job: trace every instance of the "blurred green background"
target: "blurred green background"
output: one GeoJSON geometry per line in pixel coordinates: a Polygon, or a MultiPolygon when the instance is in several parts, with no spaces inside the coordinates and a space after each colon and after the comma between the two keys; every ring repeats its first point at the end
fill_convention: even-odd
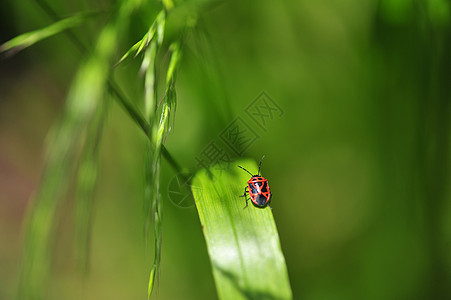
{"type": "MultiPolygon", "coordinates": [[[[265,130],[255,127],[259,138],[244,154],[257,160],[264,154],[263,175],[269,179],[274,197],[272,203],[295,299],[444,299],[451,296],[451,193],[450,189],[451,51],[450,3],[444,0],[288,1],[218,1],[199,12],[198,29],[188,37],[177,82],[178,104],[174,130],[167,138],[166,146],[181,165],[192,170],[198,168],[196,158],[238,116],[256,126],[245,114],[246,107],[264,90],[283,109],[284,114],[271,120],[265,130]]],[[[148,273],[153,257],[153,246],[143,238],[142,211],[145,137],[117,103],[112,101],[101,148],[101,167],[95,199],[94,221],[91,236],[90,273],[84,277],[76,271],[73,252],[73,200],[70,196],[59,209],[52,280],[45,299],[143,299],[146,295],[148,273]]],[[[58,35],[0,62],[0,299],[12,299],[18,280],[27,206],[39,182],[48,130],[59,119],[68,88],[82,57],[65,35],[58,35]]],[[[168,201],[167,186],[175,174],[167,162],[162,163],[163,214],[163,243],[161,273],[156,295],[158,299],[215,299],[216,294],[205,244],[195,207],[181,208],[168,201]]],[[[36,2],[4,1],[0,14],[0,44],[21,33],[49,25],[52,21],[36,2]]],[[[131,99],[140,98],[142,78],[134,61],[118,69],[116,78],[131,99]]],[[[54,0],[47,2],[63,16],[87,8],[87,2],[63,2],[54,0]]],[[[143,19],[131,23],[129,34],[130,46],[144,34],[143,19]]],[[[99,31],[89,23],[75,32],[93,38],[99,31]]],[[[108,1],[98,1],[88,7],[108,7],[108,1]]],[[[128,49],[125,44],[117,53],[118,58],[128,49]]]]}

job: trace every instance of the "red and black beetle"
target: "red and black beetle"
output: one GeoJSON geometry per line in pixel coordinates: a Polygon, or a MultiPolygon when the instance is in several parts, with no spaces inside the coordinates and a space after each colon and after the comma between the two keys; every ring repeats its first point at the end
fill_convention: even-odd
{"type": "Polygon", "coordinates": [[[267,206],[271,208],[269,205],[271,200],[272,193],[270,191],[268,180],[260,175],[260,170],[262,161],[265,156],[263,156],[259,164],[258,170],[258,174],[254,175],[244,168],[240,166],[237,166],[247,172],[252,176],[248,182],[248,185],[244,189],[244,194],[239,197],[245,197],[246,201],[246,206],[242,209],[245,209],[248,205],[248,199],[246,194],[248,193],[253,204],[257,207],[263,208],[267,206]]]}

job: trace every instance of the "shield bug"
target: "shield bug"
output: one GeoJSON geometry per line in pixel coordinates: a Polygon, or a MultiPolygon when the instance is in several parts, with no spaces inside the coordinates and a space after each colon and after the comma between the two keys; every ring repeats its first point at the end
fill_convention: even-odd
{"type": "Polygon", "coordinates": [[[263,208],[270,205],[272,194],[270,191],[268,180],[260,175],[260,172],[262,161],[265,156],[263,156],[260,161],[258,169],[258,174],[254,175],[246,169],[240,166],[237,166],[242,169],[251,175],[247,185],[244,189],[244,194],[239,197],[245,197],[246,201],[246,205],[243,209],[248,208],[248,201],[247,194],[249,194],[250,199],[255,207],[263,208]]]}

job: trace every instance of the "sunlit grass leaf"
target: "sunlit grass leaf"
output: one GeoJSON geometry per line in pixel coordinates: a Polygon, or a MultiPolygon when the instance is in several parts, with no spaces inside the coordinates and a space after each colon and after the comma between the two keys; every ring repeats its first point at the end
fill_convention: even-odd
{"type": "MultiPolygon", "coordinates": [[[[207,245],[218,295],[220,299],[291,299],[292,295],[285,260],[282,252],[275,222],[270,208],[257,208],[249,204],[249,208],[243,209],[245,202],[244,198],[240,197],[249,178],[248,174],[236,167],[240,165],[250,170],[257,170],[256,162],[249,160],[243,160],[227,165],[220,165],[208,171],[204,169],[198,172],[192,180],[192,189],[207,245]]],[[[277,208],[277,201],[273,201],[275,211],[277,208]]]]}
{"type": "Polygon", "coordinates": [[[97,15],[97,13],[80,13],[73,16],[63,19],[52,24],[44,28],[36,30],[26,33],[20,35],[4,43],[0,47],[0,53],[8,51],[14,53],[22,50],[42,40],[62,32],[65,30],[75,27],[81,24],[90,17],[97,15]]]}

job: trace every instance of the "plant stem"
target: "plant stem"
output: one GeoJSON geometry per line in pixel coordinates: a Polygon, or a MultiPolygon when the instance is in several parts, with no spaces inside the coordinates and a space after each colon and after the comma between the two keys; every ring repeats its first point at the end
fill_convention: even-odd
{"type": "MultiPolygon", "coordinates": [[[[125,96],[121,93],[119,89],[112,80],[109,80],[108,84],[111,92],[115,97],[121,105],[127,112],[131,118],[135,120],[148,138],[149,136],[151,126],[129,101],[125,99],[125,96]]],[[[181,167],[163,144],[162,146],[162,154],[163,156],[171,166],[177,173],[182,173],[183,171],[181,167]]]]}

